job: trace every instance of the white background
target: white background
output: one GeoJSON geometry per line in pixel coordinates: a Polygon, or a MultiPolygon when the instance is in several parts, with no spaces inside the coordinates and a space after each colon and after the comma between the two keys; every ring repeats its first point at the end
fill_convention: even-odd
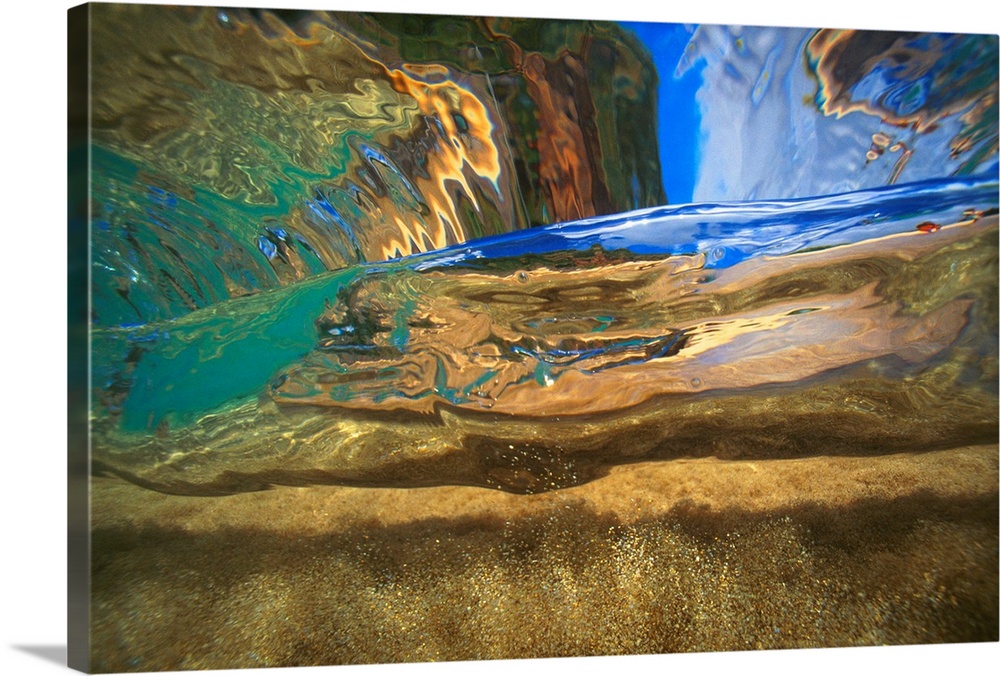
{"type": "MultiPolygon", "coordinates": [[[[0,446],[4,538],[0,541],[2,636],[0,640],[0,673],[16,676],[63,672],[66,616],[66,310],[65,161],[66,121],[66,11],[73,2],[17,0],[6,4],[0,25],[2,56],[0,155],[0,270],[3,274],[0,301],[2,423],[6,442],[0,446]]],[[[596,5],[568,0],[480,0],[476,1],[438,0],[416,4],[392,0],[235,1],[236,5],[438,13],[767,25],[875,28],[1000,33],[997,9],[985,10],[993,1],[950,0],[918,10],[915,3],[842,0],[828,0],[821,6],[802,0],[787,4],[770,1],[735,3],[706,0],[676,3],[624,0],[596,5]]],[[[210,672],[223,675],[268,674],[461,674],[472,668],[483,674],[572,670],[576,673],[619,671],[638,673],[690,672],[869,673],[941,674],[956,670],[973,671],[1000,663],[998,643],[954,646],[934,646],[548,660],[464,664],[310,668],[210,672]]],[[[198,0],[187,0],[187,4],[209,4],[198,0]]]]}

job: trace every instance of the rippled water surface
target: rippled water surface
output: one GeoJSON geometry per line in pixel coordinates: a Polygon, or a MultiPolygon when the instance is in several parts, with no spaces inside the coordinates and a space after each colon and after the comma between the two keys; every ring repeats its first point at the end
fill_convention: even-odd
{"type": "MultiPolygon", "coordinates": [[[[558,580],[562,591],[600,588],[672,619],[628,621],[589,643],[483,644],[469,655],[444,638],[434,653],[368,641],[357,662],[645,651],[996,639],[994,564],[997,540],[966,548],[995,518],[995,446],[998,436],[997,36],[110,5],[92,7],[93,44],[90,161],[90,423],[99,557],[112,572],[148,550],[154,561],[199,528],[237,552],[253,542],[275,559],[260,570],[288,573],[270,531],[284,518],[290,533],[334,523],[339,545],[310,544],[300,558],[339,556],[332,568],[372,582],[361,591],[337,587],[345,625],[394,638],[395,598],[473,612],[461,580],[494,580],[474,593],[499,594],[480,622],[514,622],[514,635],[536,636],[537,620],[576,606],[550,590],[530,597],[521,616],[504,615],[505,579],[558,580]],[[798,543],[781,561],[815,562],[789,600],[815,633],[792,640],[774,625],[750,637],[735,629],[706,634],[690,604],[727,616],[704,596],[730,573],[695,558],[743,533],[749,544],[725,564],[747,571],[749,608],[769,608],[753,591],[776,576],[747,562],[798,543]],[[879,559],[885,532],[906,545],[896,589],[865,577],[866,598],[836,571],[879,559]],[[861,608],[835,634],[825,634],[814,607],[834,591],[861,608]],[[450,548],[436,592],[407,577],[406,564],[435,560],[443,538],[450,548]],[[916,593],[908,587],[915,569],[941,572],[916,593]],[[942,571],[977,570],[972,592],[942,571]],[[669,563],[660,577],[638,572],[651,555],[669,563]],[[945,605],[917,611],[899,606],[905,596],[945,605]],[[131,530],[155,522],[158,535],[148,542],[131,530]],[[884,604],[869,618],[862,597],[884,604]]],[[[108,669],[353,662],[325,642],[314,656],[298,629],[269,656],[233,639],[220,661],[189,662],[134,622],[199,599],[212,586],[134,612],[110,574],[96,578],[103,665],[108,669]],[[107,637],[158,647],[137,657],[107,637]]],[[[246,575],[233,595],[268,619],[275,599],[257,599],[246,575]]],[[[596,606],[590,616],[565,621],[567,637],[615,616],[596,606]]],[[[180,617],[186,637],[216,631],[180,617]]],[[[327,580],[267,589],[329,589],[327,580]]]]}
{"type": "Polygon", "coordinates": [[[950,180],[803,201],[669,207],[533,230],[384,264],[361,266],[251,298],[231,301],[171,323],[99,331],[99,343],[107,345],[106,420],[94,458],[111,471],[173,491],[251,490],[264,482],[337,482],[402,485],[457,482],[533,491],[583,482],[605,466],[649,456],[686,456],[736,444],[751,426],[773,430],[751,453],[763,456],[826,452],[830,438],[815,438],[817,422],[837,430],[832,439],[851,452],[879,452],[991,440],[996,434],[996,181],[950,180]],[[765,400],[768,406],[749,420],[745,413],[765,400]]]}
{"type": "MultiPolygon", "coordinates": [[[[270,482],[469,483],[532,491],[582,482],[607,465],[652,455],[700,454],[738,438],[748,402],[788,402],[756,424],[776,430],[754,453],[817,452],[803,437],[803,416],[819,417],[888,449],[947,444],[949,433],[995,436],[996,344],[996,168],[995,81],[983,61],[997,52],[994,38],[783,30],[632,26],[653,48],[611,23],[292,13],[287,15],[107,5],[95,10],[93,295],[94,458],[100,468],[159,488],[194,492],[251,489],[270,482]],[[719,110],[737,109],[755,135],[774,128],[758,122],[774,92],[812,91],[783,128],[799,136],[794,158],[777,157],[767,172],[742,163],[740,177],[766,180],[743,189],[744,200],[765,190],[785,199],[664,206],[655,145],[657,88],[677,108],[684,77],[704,82],[686,106],[708,126],[719,110]],[[689,40],[672,73],[649,74],[662,56],[650,34],[689,40]],[[920,178],[919,166],[983,178],[937,178],[890,187],[903,177],[920,178]],[[851,188],[825,197],[798,197],[804,190],[851,188]],[[875,136],[851,146],[866,119],[875,136]],[[872,391],[855,403],[851,387],[872,391]],[[896,166],[874,169],[894,154],[896,166]],[[947,155],[934,145],[948,136],[947,155]],[[825,150],[834,135],[841,151],[825,150]]],[[[714,163],[741,149],[714,149],[721,125],[707,127],[697,191],[705,194],[714,163]]],[[[722,196],[735,190],[722,170],[714,174],[722,196]]]]}

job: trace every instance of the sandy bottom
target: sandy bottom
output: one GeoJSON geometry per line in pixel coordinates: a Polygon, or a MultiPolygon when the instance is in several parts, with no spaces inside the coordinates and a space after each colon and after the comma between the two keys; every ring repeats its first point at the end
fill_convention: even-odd
{"type": "Polygon", "coordinates": [[[225,497],[177,497],[149,491],[116,479],[93,480],[92,669],[103,672],[335,664],[982,641],[998,641],[998,447],[989,445],[918,454],[752,461],[678,460],[627,464],[586,485],[528,497],[472,487],[382,489],[333,487],[287,488],[225,497]]]}

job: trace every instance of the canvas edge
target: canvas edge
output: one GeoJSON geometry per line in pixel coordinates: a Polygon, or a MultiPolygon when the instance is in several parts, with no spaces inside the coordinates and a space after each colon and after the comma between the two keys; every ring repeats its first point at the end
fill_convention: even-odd
{"type": "Polygon", "coordinates": [[[68,539],[67,544],[67,667],[85,672],[90,670],[90,485],[89,405],[89,183],[90,5],[84,4],[68,9],[67,51],[68,99],[67,122],[67,180],[68,200],[67,221],[68,395],[67,453],[68,457],[67,508],[68,539]]]}

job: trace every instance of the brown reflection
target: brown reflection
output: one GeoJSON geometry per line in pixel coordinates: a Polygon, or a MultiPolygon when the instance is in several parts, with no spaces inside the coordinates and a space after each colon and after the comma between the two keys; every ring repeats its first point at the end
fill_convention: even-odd
{"type": "Polygon", "coordinates": [[[755,260],[707,275],[699,259],[630,260],[605,251],[572,261],[534,259],[461,273],[455,270],[373,276],[345,289],[316,324],[321,337],[315,350],[273,380],[260,400],[205,417],[192,427],[160,430],[156,436],[95,427],[93,468],[163,492],[216,496],[284,485],[425,486],[477,485],[518,493],[545,492],[591,482],[619,464],[654,458],[767,459],[922,452],[997,441],[996,340],[997,217],[972,215],[964,221],[844,247],[755,260]]]}
{"type": "MultiPolygon", "coordinates": [[[[361,261],[384,260],[535,225],[664,204],[656,147],[655,84],[648,58],[634,39],[612,23],[310,12],[275,15],[271,12],[99,4],[93,8],[94,142],[141,169],[100,197],[113,214],[110,232],[130,227],[141,230],[136,242],[101,241],[107,269],[123,270],[124,300],[145,294],[160,316],[173,317],[234,293],[241,295],[361,261]],[[148,245],[158,229],[142,214],[142,196],[151,187],[179,195],[196,220],[217,223],[227,250],[261,268],[249,288],[227,281],[203,295],[188,278],[202,273],[148,245]],[[129,261],[153,250],[132,272],[129,261]]],[[[168,212],[157,217],[174,231],[185,231],[191,218],[168,212]]],[[[122,313],[136,314],[114,298],[122,313]]]]}
{"type": "MultiPolygon", "coordinates": [[[[797,382],[853,364],[893,354],[907,362],[924,362],[952,344],[967,323],[972,300],[957,294],[916,314],[908,298],[886,294],[887,280],[915,279],[920,265],[906,262],[947,241],[928,242],[921,231],[876,242],[772,260],[753,260],[709,278],[689,257],[597,264],[592,260],[568,271],[543,267],[501,273],[401,272],[365,279],[343,292],[329,312],[317,322],[321,336],[318,350],[284,374],[271,394],[278,403],[359,409],[432,413],[441,405],[532,418],[591,415],[623,410],[662,395],[737,389],[797,382]]],[[[963,238],[983,224],[953,224],[944,238],[963,238]]]]}
{"type": "Polygon", "coordinates": [[[500,193],[501,162],[489,111],[475,93],[450,80],[432,82],[435,74],[439,80],[450,75],[446,68],[419,68],[426,73],[425,79],[416,79],[399,70],[392,71],[389,76],[394,88],[414,99],[420,111],[426,118],[435,120],[442,138],[435,145],[435,152],[428,154],[421,171],[411,178],[427,206],[429,225],[417,222],[405,223],[400,216],[393,217],[400,228],[400,238],[387,236],[382,243],[381,258],[393,258],[464,242],[467,236],[460,213],[462,199],[467,200],[478,213],[484,209],[475,195],[483,195],[482,187],[472,188],[470,179],[493,185],[489,200],[503,199],[500,193]]]}

